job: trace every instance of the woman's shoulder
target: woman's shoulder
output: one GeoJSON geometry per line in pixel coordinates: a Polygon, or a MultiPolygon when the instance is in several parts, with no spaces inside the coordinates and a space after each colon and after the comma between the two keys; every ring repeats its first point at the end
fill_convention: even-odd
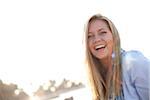
{"type": "Polygon", "coordinates": [[[126,64],[133,65],[141,65],[150,64],[150,60],[144,56],[142,52],[135,50],[125,51],[123,50],[121,55],[122,57],[122,62],[126,64]]]}
{"type": "Polygon", "coordinates": [[[126,72],[131,75],[131,77],[137,78],[138,77],[143,77],[147,78],[145,77],[149,76],[150,66],[150,60],[144,56],[142,52],[136,50],[132,50],[130,51],[126,51],[122,52],[122,60],[123,72],[126,72]]]}
{"type": "Polygon", "coordinates": [[[125,96],[126,100],[127,99],[129,98],[130,100],[134,98],[132,97],[139,97],[140,99],[141,100],[148,100],[150,91],[149,82],[150,84],[150,73],[149,75],[150,69],[150,63],[149,59],[144,56],[140,51],[133,50],[131,51],[124,51],[121,53],[122,57],[122,67],[123,71],[122,69],[123,75],[123,84],[125,96]]]}
{"type": "Polygon", "coordinates": [[[141,52],[137,50],[131,50],[129,51],[121,50],[122,55],[123,59],[129,59],[133,60],[134,59],[135,60],[141,58],[143,58],[141,59],[145,58],[142,52],[141,52]]]}

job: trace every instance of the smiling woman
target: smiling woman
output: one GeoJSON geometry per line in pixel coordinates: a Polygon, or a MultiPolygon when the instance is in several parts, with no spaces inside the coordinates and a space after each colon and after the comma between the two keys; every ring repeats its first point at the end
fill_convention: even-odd
{"type": "Polygon", "coordinates": [[[119,34],[113,23],[106,17],[99,14],[97,14],[89,18],[86,28],[85,32],[85,36],[86,58],[89,75],[89,78],[91,85],[93,96],[93,100],[149,100],[149,95],[150,91],[149,84],[149,77],[150,60],[143,56],[143,54],[138,51],[125,51],[121,49],[120,45],[120,41],[119,34]]]}

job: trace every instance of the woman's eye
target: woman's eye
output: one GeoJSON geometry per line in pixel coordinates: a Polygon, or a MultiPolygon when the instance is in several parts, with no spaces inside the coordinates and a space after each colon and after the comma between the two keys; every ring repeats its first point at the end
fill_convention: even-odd
{"type": "Polygon", "coordinates": [[[93,36],[89,35],[88,38],[91,38],[93,36]]]}
{"type": "Polygon", "coordinates": [[[93,37],[93,35],[88,35],[88,39],[89,38],[93,37]]]}
{"type": "Polygon", "coordinates": [[[103,32],[101,33],[105,33],[107,32],[103,32]]]}
{"type": "Polygon", "coordinates": [[[104,31],[99,33],[101,35],[107,34],[106,33],[108,32],[104,31]]]}

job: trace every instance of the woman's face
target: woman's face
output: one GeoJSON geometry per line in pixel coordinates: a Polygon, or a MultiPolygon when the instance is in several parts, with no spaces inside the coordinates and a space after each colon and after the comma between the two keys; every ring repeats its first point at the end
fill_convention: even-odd
{"type": "Polygon", "coordinates": [[[106,21],[98,19],[94,19],[96,20],[92,20],[89,24],[88,31],[88,45],[89,49],[93,56],[94,56],[99,59],[104,59],[108,57],[111,57],[113,49],[113,40],[112,33],[106,22],[106,21]]]}

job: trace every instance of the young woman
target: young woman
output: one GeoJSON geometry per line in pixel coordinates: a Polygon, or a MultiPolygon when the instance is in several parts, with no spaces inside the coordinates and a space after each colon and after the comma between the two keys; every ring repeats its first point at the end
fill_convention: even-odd
{"type": "Polygon", "coordinates": [[[146,58],[138,51],[125,51],[121,49],[120,44],[120,40],[118,32],[116,28],[112,22],[106,17],[99,14],[93,16],[88,20],[85,32],[85,38],[86,56],[86,60],[88,68],[88,72],[91,85],[91,87],[93,95],[93,100],[149,100],[149,94],[150,90],[149,88],[149,84],[150,76],[149,78],[150,61],[146,58]]]}

